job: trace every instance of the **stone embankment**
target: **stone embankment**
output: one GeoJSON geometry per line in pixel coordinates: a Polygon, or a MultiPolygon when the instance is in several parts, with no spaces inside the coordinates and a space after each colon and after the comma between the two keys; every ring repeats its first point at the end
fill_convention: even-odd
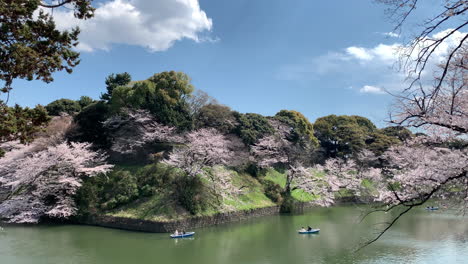
{"type": "Polygon", "coordinates": [[[279,214],[280,210],[279,206],[273,206],[269,207],[248,210],[220,213],[210,216],[197,216],[184,219],[164,222],[162,221],[158,221],[144,220],[120,217],[108,216],[105,215],[91,216],[80,223],[85,224],[137,231],[162,233],[171,232],[177,229],[189,230],[190,229],[203,227],[239,221],[257,217],[279,214]]]}
{"type": "MultiPolygon", "coordinates": [[[[211,216],[196,216],[184,219],[171,221],[155,221],[111,216],[101,215],[91,216],[79,223],[83,224],[94,225],[98,226],[146,232],[164,233],[171,232],[177,229],[181,230],[190,230],[196,228],[204,227],[240,221],[263,216],[280,215],[280,206],[270,206],[272,207],[267,207],[249,210],[236,211],[216,214],[211,216]]],[[[350,197],[348,198],[337,199],[336,204],[342,205],[347,204],[363,204],[362,200],[350,197]]],[[[295,203],[293,210],[294,213],[302,213],[304,209],[316,206],[312,203],[295,203]]]]}

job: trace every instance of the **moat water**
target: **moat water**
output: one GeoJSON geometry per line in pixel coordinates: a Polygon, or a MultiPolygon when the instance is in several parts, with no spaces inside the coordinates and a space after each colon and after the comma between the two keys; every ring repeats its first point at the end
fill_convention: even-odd
{"type": "Polygon", "coordinates": [[[390,220],[391,214],[374,214],[360,222],[363,207],[343,206],[340,207],[312,209],[300,215],[287,215],[263,217],[237,223],[197,229],[194,238],[178,239],[170,239],[168,234],[143,233],[89,226],[67,225],[17,226],[4,225],[0,235],[0,263],[17,264],[84,263],[88,264],[105,263],[113,264],[128,263],[142,263],[241,264],[265,264],[276,263],[287,264],[320,263],[439,263],[447,264],[458,263],[468,263],[468,218],[449,210],[427,211],[420,207],[406,215],[378,241],[356,252],[360,245],[373,237],[384,222],[390,220]],[[299,235],[295,230],[308,225],[322,229],[318,235],[299,235]]]}

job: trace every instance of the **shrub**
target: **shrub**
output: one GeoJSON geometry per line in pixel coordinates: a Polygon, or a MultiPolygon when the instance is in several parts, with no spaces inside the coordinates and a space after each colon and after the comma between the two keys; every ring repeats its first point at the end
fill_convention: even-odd
{"type": "Polygon", "coordinates": [[[161,163],[148,165],[144,167],[137,171],[136,175],[139,192],[139,196],[150,196],[155,194],[159,188],[167,188],[168,185],[170,185],[171,181],[176,176],[176,172],[173,168],[161,163]]]}
{"type": "Polygon", "coordinates": [[[125,204],[138,198],[138,187],[136,177],[127,171],[118,170],[112,172],[107,175],[108,179],[105,183],[103,187],[103,200],[105,201],[102,205],[102,209],[112,209],[118,206],[125,204]]]}
{"type": "Polygon", "coordinates": [[[282,201],[283,200],[282,193],[283,190],[280,185],[273,182],[269,180],[263,180],[262,183],[264,186],[265,195],[274,202],[280,204],[282,201]]]}
{"type": "Polygon", "coordinates": [[[192,214],[196,214],[206,209],[209,202],[209,192],[205,190],[203,183],[199,177],[189,177],[185,175],[181,175],[174,180],[174,191],[176,199],[178,203],[192,214]]]}

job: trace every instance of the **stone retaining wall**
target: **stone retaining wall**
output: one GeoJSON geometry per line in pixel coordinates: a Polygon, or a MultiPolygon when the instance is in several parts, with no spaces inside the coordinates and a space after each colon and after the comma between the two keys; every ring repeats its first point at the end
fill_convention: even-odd
{"type": "Polygon", "coordinates": [[[164,222],[119,217],[107,216],[92,216],[79,223],[99,226],[137,231],[162,233],[171,232],[177,229],[189,230],[195,228],[203,227],[244,220],[256,217],[279,214],[280,211],[278,206],[271,207],[267,207],[249,210],[238,211],[223,213],[219,213],[212,216],[203,216],[188,218],[187,219],[164,222]]]}
{"type": "MultiPolygon", "coordinates": [[[[191,230],[191,229],[239,221],[257,217],[275,215],[280,214],[280,206],[271,206],[273,207],[268,207],[249,210],[237,211],[224,213],[220,213],[210,216],[203,216],[193,217],[185,219],[165,222],[159,221],[144,220],[129,218],[99,215],[89,217],[84,220],[78,222],[81,224],[85,224],[113,228],[146,232],[165,233],[172,232],[177,229],[180,230],[191,230]]],[[[303,213],[304,209],[315,207],[315,204],[306,202],[297,202],[293,208],[293,213],[303,213]]],[[[361,200],[354,198],[342,198],[336,200],[336,205],[355,204],[362,204],[361,200]]]]}

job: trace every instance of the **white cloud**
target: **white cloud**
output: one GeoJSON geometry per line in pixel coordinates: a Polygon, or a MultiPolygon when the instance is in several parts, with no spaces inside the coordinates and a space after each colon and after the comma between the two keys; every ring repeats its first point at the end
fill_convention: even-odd
{"type": "Polygon", "coordinates": [[[68,29],[79,25],[81,31],[78,49],[83,51],[104,50],[109,50],[113,44],[123,44],[141,46],[146,48],[153,52],[166,50],[172,46],[174,42],[185,38],[200,42],[212,42],[218,39],[200,35],[212,29],[212,21],[200,7],[198,0],[110,0],[97,7],[94,18],[87,20],[74,19],[72,11],[55,10],[53,15],[57,25],[61,29],[68,29]]]}
{"type": "Polygon", "coordinates": [[[391,45],[384,44],[380,44],[372,48],[356,47],[354,46],[346,48],[347,54],[342,55],[344,56],[348,55],[357,60],[361,62],[370,62],[374,63],[377,62],[387,64],[392,64],[396,62],[398,58],[398,53],[402,46],[401,44],[396,43],[391,45]]]}
{"type": "MultiPolygon", "coordinates": [[[[332,78],[342,80],[343,87],[362,87],[351,90],[362,93],[385,94],[385,91],[396,93],[408,87],[411,81],[409,70],[414,69],[414,64],[411,64],[422,47],[417,47],[410,58],[406,68],[399,61],[401,52],[405,52],[407,47],[402,43],[396,42],[392,44],[387,44],[381,43],[372,47],[352,46],[346,48],[340,51],[331,51],[326,54],[308,59],[294,64],[284,65],[279,71],[277,77],[282,80],[297,81],[327,79],[332,78]],[[373,85],[365,85],[369,83],[373,83],[373,85]]],[[[460,42],[467,33],[461,32],[456,32],[448,38],[437,48],[428,62],[422,74],[421,85],[431,85],[438,70],[437,65],[444,61],[449,52],[460,42]]],[[[445,36],[452,30],[448,29],[435,34],[420,44],[429,45],[433,39],[437,39],[445,36]]]]}
{"type": "Polygon", "coordinates": [[[382,88],[374,86],[368,85],[366,85],[359,89],[360,94],[361,93],[379,94],[385,94],[385,92],[382,88]]]}
{"type": "Polygon", "coordinates": [[[358,59],[368,61],[373,59],[374,57],[371,52],[370,53],[367,49],[360,47],[356,47],[352,46],[347,48],[346,51],[348,54],[358,59]]]}
{"type": "Polygon", "coordinates": [[[399,38],[400,36],[399,34],[392,32],[386,32],[381,34],[383,34],[383,35],[388,37],[399,38]]]}

